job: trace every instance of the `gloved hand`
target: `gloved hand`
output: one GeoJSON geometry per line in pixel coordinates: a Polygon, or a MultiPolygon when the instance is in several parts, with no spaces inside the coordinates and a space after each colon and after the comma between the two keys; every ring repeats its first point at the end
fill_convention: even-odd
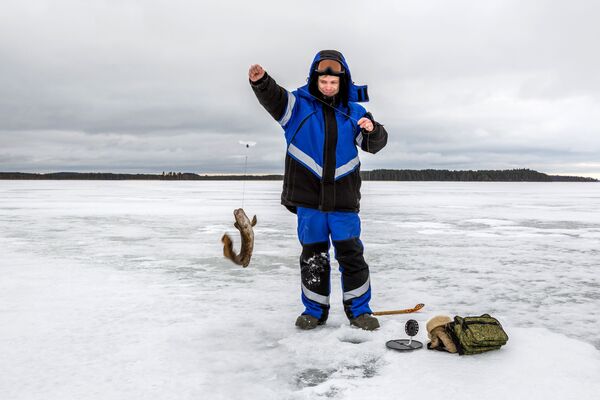
{"type": "Polygon", "coordinates": [[[426,325],[429,337],[431,341],[427,344],[428,349],[433,349],[444,350],[453,353],[457,353],[457,348],[449,334],[446,331],[446,324],[452,322],[451,318],[447,316],[437,316],[429,320],[426,325]]]}

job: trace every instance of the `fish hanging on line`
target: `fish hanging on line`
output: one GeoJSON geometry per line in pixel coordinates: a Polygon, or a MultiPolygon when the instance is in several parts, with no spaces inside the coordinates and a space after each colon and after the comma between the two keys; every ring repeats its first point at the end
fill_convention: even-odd
{"type": "Polygon", "coordinates": [[[239,230],[241,237],[241,247],[239,255],[234,253],[232,240],[229,235],[224,234],[221,240],[224,245],[223,250],[224,256],[236,264],[245,268],[249,265],[253,250],[254,244],[254,236],[253,227],[257,224],[256,214],[250,222],[250,220],[242,208],[233,210],[235,211],[233,212],[235,219],[234,227],[239,230]]]}

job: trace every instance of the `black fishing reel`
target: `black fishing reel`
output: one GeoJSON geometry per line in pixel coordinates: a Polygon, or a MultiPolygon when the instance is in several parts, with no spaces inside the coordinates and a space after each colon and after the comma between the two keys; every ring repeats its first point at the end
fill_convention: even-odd
{"type": "Polygon", "coordinates": [[[411,319],[406,322],[405,326],[405,330],[406,334],[412,338],[412,337],[416,336],[419,330],[419,325],[417,321],[412,319],[411,319]]]}
{"type": "Polygon", "coordinates": [[[419,323],[415,320],[411,319],[406,322],[405,326],[405,330],[406,334],[411,338],[407,339],[401,339],[391,340],[386,343],[386,347],[394,350],[403,351],[410,351],[422,348],[423,344],[419,341],[411,339],[418,334],[419,328],[419,323]]]}

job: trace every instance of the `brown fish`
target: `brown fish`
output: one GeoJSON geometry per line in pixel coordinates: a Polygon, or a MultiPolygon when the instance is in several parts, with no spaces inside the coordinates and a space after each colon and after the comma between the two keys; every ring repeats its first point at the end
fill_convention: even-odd
{"type": "Polygon", "coordinates": [[[221,240],[224,245],[223,252],[225,257],[237,264],[246,267],[249,265],[253,250],[254,240],[253,226],[258,222],[255,215],[251,222],[242,208],[234,210],[233,213],[236,221],[233,225],[240,231],[241,237],[241,248],[240,253],[236,255],[233,250],[233,243],[231,238],[226,234],[224,234],[221,240]]]}

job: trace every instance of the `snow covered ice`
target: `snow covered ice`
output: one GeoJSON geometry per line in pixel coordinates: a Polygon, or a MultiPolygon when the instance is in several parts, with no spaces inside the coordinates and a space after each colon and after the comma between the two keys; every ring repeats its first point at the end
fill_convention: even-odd
{"type": "Polygon", "coordinates": [[[350,327],[341,306],[340,274],[332,256],[332,309],[327,325],[310,332],[296,330],[293,323],[301,310],[296,217],[279,205],[281,182],[246,182],[244,209],[257,217],[254,256],[246,270],[223,258],[220,237],[226,232],[233,236],[235,249],[239,249],[239,235],[233,226],[233,210],[241,206],[241,182],[29,181],[0,181],[0,399],[312,399],[317,398],[382,399],[442,396],[446,399],[513,399],[592,399],[600,392],[600,252],[600,185],[591,183],[517,183],[367,182],[363,184],[362,229],[373,290],[372,308],[376,311],[410,307],[424,301],[425,310],[410,316],[381,316],[382,329],[369,333],[350,327]],[[425,322],[433,315],[478,315],[485,311],[499,318],[511,338],[501,351],[465,357],[423,350],[404,355],[385,348],[386,340],[404,338],[404,322],[413,317],[422,325],[416,339],[426,342],[425,322]]]}

